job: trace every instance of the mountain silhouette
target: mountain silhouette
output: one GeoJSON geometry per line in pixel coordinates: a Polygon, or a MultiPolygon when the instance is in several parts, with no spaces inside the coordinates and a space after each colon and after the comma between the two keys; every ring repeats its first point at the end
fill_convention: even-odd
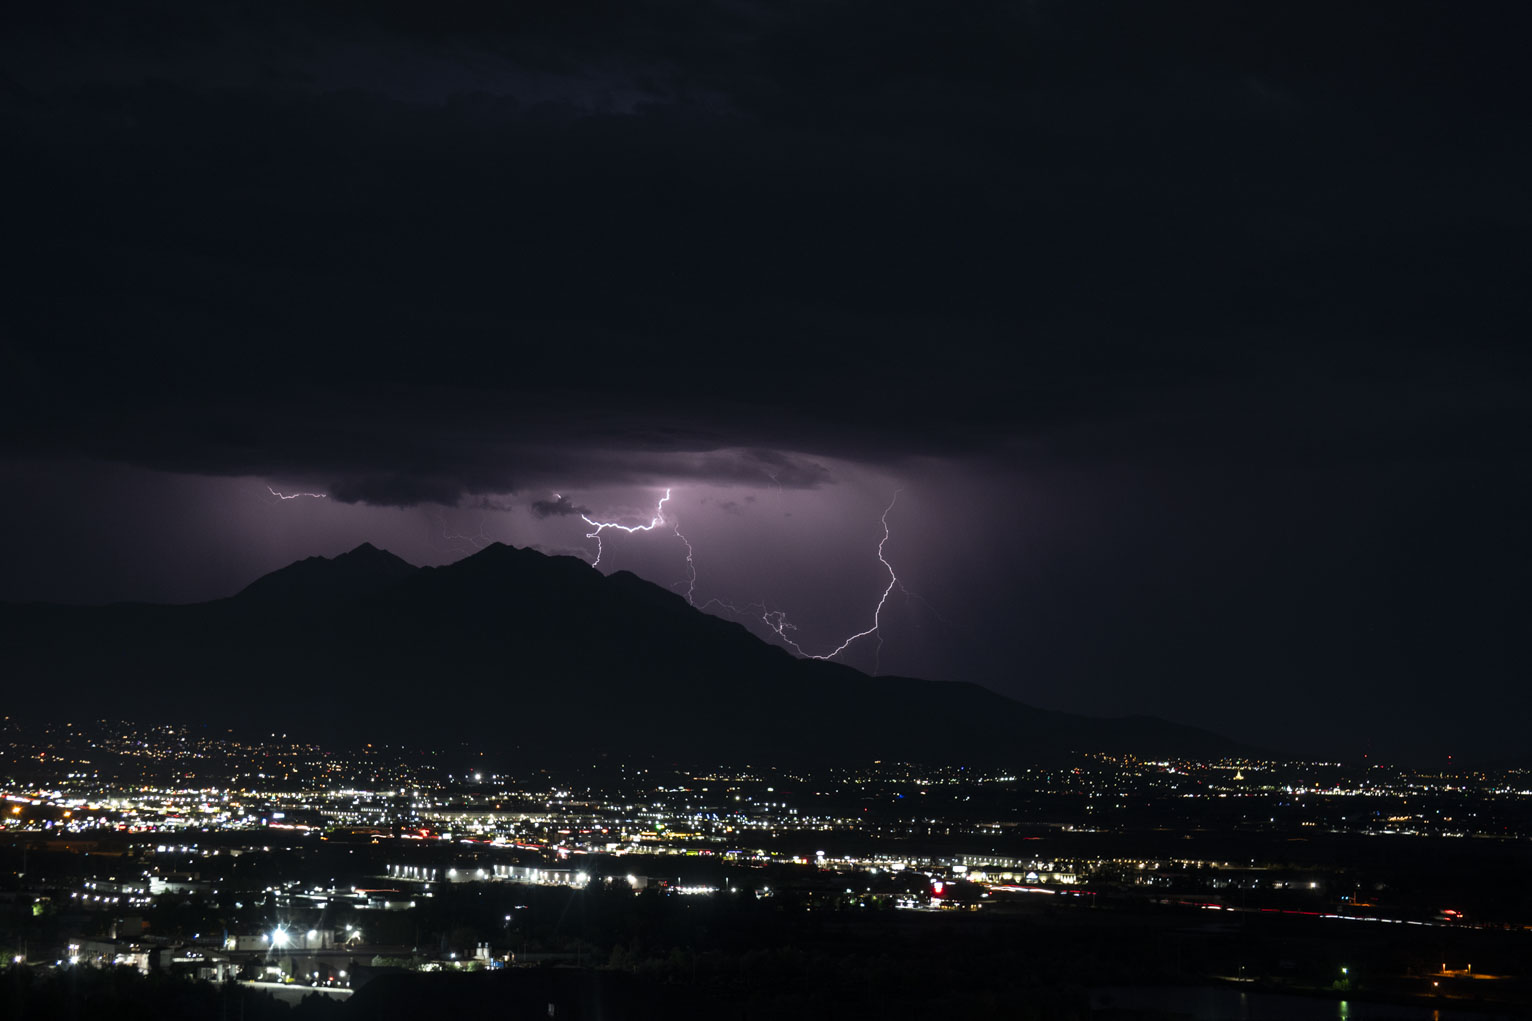
{"type": "Polygon", "coordinates": [[[257,579],[234,597],[242,600],[276,602],[299,600],[310,602],[341,599],[365,595],[411,574],[417,569],[395,555],[364,542],[354,549],[333,559],[315,556],[297,562],[257,579]]]}
{"type": "Polygon", "coordinates": [[[12,711],[57,719],[110,718],[270,730],[327,740],[399,742],[429,749],[465,743],[507,759],[545,757],[591,761],[600,756],[648,756],[677,761],[759,762],[899,760],[1005,764],[1043,761],[1073,749],[1203,757],[1246,750],[1212,733],[1148,717],[1095,718],[1038,709],[972,684],[864,674],[839,664],[797,658],[729,621],[700,612],[680,597],[624,571],[605,576],[581,560],[496,544],[446,567],[418,568],[365,543],[338,558],[308,558],[261,578],[232,598],[184,606],[129,604],[95,607],[0,604],[0,626],[12,711]]]}

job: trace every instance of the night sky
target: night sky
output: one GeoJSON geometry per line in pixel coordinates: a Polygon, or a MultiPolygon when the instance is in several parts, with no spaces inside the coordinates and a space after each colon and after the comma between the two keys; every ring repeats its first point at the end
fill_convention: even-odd
{"type": "Polygon", "coordinates": [[[0,384],[0,600],[193,601],[224,596],[289,561],[371,542],[418,564],[446,564],[495,540],[592,558],[580,508],[596,519],[646,524],[668,486],[667,524],[650,533],[604,534],[603,570],[625,568],[684,594],[692,542],[696,602],[759,603],[787,614],[805,651],[822,653],[868,625],[889,576],[877,559],[881,515],[897,492],[884,553],[899,575],[879,631],[842,658],[865,671],[977,681],[1037,706],[1103,714],[1152,713],[1279,749],[1335,756],[1525,755],[1528,696],[1529,316],[1532,157],[1524,5],[1275,3],[436,0],[119,3],[90,0],[14,10],[0,44],[0,111],[8,156],[0,384]]]}

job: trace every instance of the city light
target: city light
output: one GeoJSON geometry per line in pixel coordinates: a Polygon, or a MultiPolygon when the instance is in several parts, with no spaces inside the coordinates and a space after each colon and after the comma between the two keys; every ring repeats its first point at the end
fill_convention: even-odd
{"type": "MultiPolygon", "coordinates": [[[[816,911],[1006,912],[1043,899],[1063,911],[1092,904],[1105,890],[1145,911],[1213,911],[1221,916],[1310,918],[1321,927],[1416,926],[1422,934],[1492,929],[1503,922],[1457,908],[1424,909],[1367,896],[1335,865],[1217,857],[1201,835],[1199,803],[1230,795],[1229,776],[1243,773],[1244,819],[1303,841],[1365,834],[1399,842],[1482,833],[1526,835],[1499,807],[1521,797],[1527,781],[1520,773],[1450,774],[1306,762],[1164,761],[1079,752],[1064,766],[998,768],[882,762],[810,771],[779,767],[615,765],[620,783],[603,787],[609,764],[592,774],[497,776],[493,793],[427,759],[391,767],[383,786],[373,758],[275,740],[267,744],[199,737],[116,725],[94,736],[86,755],[143,758],[145,773],[128,781],[67,774],[56,788],[0,793],[40,835],[49,821],[83,837],[140,827],[143,856],[129,875],[106,857],[46,896],[82,911],[155,915],[158,898],[222,900],[231,911],[270,911],[242,933],[231,925],[218,950],[238,961],[353,950],[365,935],[353,912],[455,911],[466,899],[496,910],[503,921],[495,947],[415,946],[399,956],[465,970],[513,964],[508,955],[559,917],[534,910],[524,888],[596,889],[664,902],[802,897],[816,911]],[[1058,831],[1083,853],[1099,831],[1091,813],[1140,803],[1157,835],[1167,819],[1185,817],[1185,850],[1063,854],[1038,832],[1010,837],[1011,822],[995,809],[996,797],[1044,812],[1054,803],[1073,807],[1058,831]],[[301,863],[321,839],[361,866],[325,879],[307,874],[301,863]],[[295,872],[249,889],[225,870],[254,862],[293,862],[295,872]],[[313,775],[313,782],[266,786],[276,770],[313,775]]],[[[98,964],[129,956],[146,968],[150,959],[124,939],[109,952],[61,944],[30,955],[58,967],[98,964]]],[[[372,937],[391,945],[390,932],[414,933],[417,917],[365,927],[372,937]]],[[[176,962],[187,970],[209,969],[194,933],[176,962]]],[[[1324,971],[1324,989],[1350,989],[1349,964],[1324,971]]],[[[1436,978],[1481,979],[1469,966],[1444,961],[1436,978]]],[[[350,985],[333,970],[320,970],[319,984],[350,985]]],[[[57,738],[42,734],[40,753],[57,755],[57,738]]]]}

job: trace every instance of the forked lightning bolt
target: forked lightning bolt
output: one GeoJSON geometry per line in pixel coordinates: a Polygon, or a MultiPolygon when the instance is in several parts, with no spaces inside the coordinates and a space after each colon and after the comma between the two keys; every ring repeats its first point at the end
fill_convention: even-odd
{"type": "Polygon", "coordinates": [[[468,535],[450,531],[446,515],[442,514],[439,519],[441,537],[449,552],[460,554],[478,552],[491,544],[494,540],[486,534],[484,524],[484,515],[480,514],[478,535],[468,535]]]}
{"type": "Polygon", "coordinates": [[[687,586],[685,597],[689,605],[695,606],[694,597],[697,578],[697,574],[694,559],[694,550],[692,544],[679,530],[679,522],[673,522],[673,532],[686,548],[687,586]]]}
{"type": "Polygon", "coordinates": [[[305,497],[309,498],[322,499],[327,498],[327,494],[306,492],[284,493],[277,491],[268,484],[268,491],[274,496],[285,501],[305,497]]]}
{"type": "MultiPolygon", "coordinates": [[[[758,611],[760,620],[785,644],[804,657],[819,660],[829,660],[838,656],[860,639],[877,634],[881,625],[881,613],[895,586],[901,586],[893,567],[884,555],[884,548],[891,535],[887,518],[897,502],[900,490],[895,492],[880,518],[885,533],[877,546],[877,556],[889,575],[889,581],[882,592],[875,608],[871,627],[850,636],[832,651],[821,654],[809,653],[787,633],[798,629],[788,619],[785,611],[770,609],[764,602],[748,604],[749,614],[723,599],[712,598],[697,608],[705,610],[716,606],[737,616],[751,615],[758,611]]],[[[600,534],[607,529],[616,529],[629,534],[652,531],[668,523],[676,536],[686,548],[686,601],[696,607],[695,598],[697,577],[693,545],[680,530],[678,521],[667,521],[663,507],[671,498],[672,489],[667,488],[663,497],[658,501],[655,514],[648,525],[625,525],[615,522],[600,522],[582,513],[581,518],[593,529],[586,537],[597,540],[597,554],[591,566],[599,566],[604,550],[600,534]]]]}
{"type": "Polygon", "coordinates": [[[877,547],[877,556],[889,574],[889,581],[878,601],[874,614],[872,626],[847,638],[832,651],[824,654],[812,654],[807,652],[795,641],[787,635],[787,631],[796,629],[795,625],[789,623],[785,612],[768,610],[763,605],[761,619],[781,640],[803,656],[818,660],[831,660],[859,640],[877,633],[880,626],[880,616],[888,597],[896,586],[900,584],[893,568],[884,555],[884,546],[891,536],[887,518],[895,505],[900,491],[896,490],[889,504],[882,513],[880,520],[883,526],[884,534],[877,547]]]}
{"type": "Polygon", "coordinates": [[[580,517],[595,530],[587,534],[585,538],[594,538],[597,542],[597,554],[591,566],[599,566],[603,553],[601,532],[609,528],[623,531],[630,534],[641,531],[646,532],[651,531],[665,523],[663,511],[664,505],[671,497],[671,489],[667,488],[664,495],[657,504],[655,516],[648,525],[627,526],[614,522],[598,522],[583,513],[580,517]]]}

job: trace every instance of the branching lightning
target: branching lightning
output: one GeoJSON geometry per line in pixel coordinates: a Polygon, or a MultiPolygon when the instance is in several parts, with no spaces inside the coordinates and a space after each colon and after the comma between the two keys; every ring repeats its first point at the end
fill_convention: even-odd
{"type": "Polygon", "coordinates": [[[482,513],[479,518],[479,527],[477,535],[467,535],[450,530],[446,515],[442,513],[438,519],[441,540],[445,543],[448,552],[460,555],[480,551],[495,541],[485,531],[485,517],[482,513]]]}
{"type": "MultiPolygon", "coordinates": [[[[658,502],[655,515],[648,525],[627,526],[616,522],[597,522],[584,513],[579,516],[595,530],[585,536],[597,541],[597,552],[591,566],[599,566],[604,551],[600,533],[607,529],[616,529],[629,534],[652,531],[665,523],[664,512],[664,505],[671,497],[671,489],[667,488],[664,495],[658,502]]],[[[560,498],[560,494],[554,493],[555,499],[560,498]]]]}
{"type": "MultiPolygon", "coordinates": [[[[831,652],[824,654],[813,654],[807,652],[786,633],[791,630],[796,630],[796,626],[788,622],[785,611],[762,609],[761,619],[785,643],[805,657],[818,660],[829,660],[835,658],[860,639],[877,634],[881,625],[881,613],[886,602],[893,589],[900,584],[894,569],[884,555],[884,547],[891,534],[887,519],[896,504],[900,490],[896,490],[890,502],[880,517],[884,532],[877,548],[877,557],[888,572],[889,581],[882,593],[875,608],[872,626],[847,638],[831,652]]],[[[879,641],[881,649],[881,635],[878,635],[879,641]]]]}
{"type": "MultiPolygon", "coordinates": [[[[693,543],[682,533],[679,520],[666,517],[665,506],[672,498],[672,488],[667,487],[656,505],[654,514],[647,524],[624,524],[620,522],[596,520],[580,508],[580,517],[590,529],[585,538],[596,540],[596,550],[591,566],[599,567],[604,555],[603,533],[611,529],[628,534],[655,531],[667,526],[685,548],[684,597],[689,605],[705,611],[716,608],[741,618],[757,619],[786,646],[802,657],[818,660],[833,660],[862,639],[876,637],[880,652],[882,647],[881,616],[889,597],[896,587],[913,597],[900,581],[893,566],[885,555],[885,546],[892,536],[888,518],[897,503],[901,490],[896,490],[879,518],[884,532],[877,546],[877,558],[888,574],[888,580],[877,601],[870,626],[849,636],[828,652],[811,654],[791,634],[799,629],[783,610],[773,608],[764,600],[747,604],[743,609],[723,599],[711,598],[699,605],[696,601],[698,575],[693,543]]],[[[441,523],[442,537],[454,551],[478,550],[491,541],[484,531],[482,517],[478,536],[449,533],[444,517],[441,523]]],[[[327,499],[329,494],[316,492],[282,492],[267,484],[268,493],[283,502],[302,498],[327,499]]],[[[781,501],[781,486],[776,477],[768,473],[781,501]]],[[[680,588],[684,582],[677,582],[671,587],[680,588]]],[[[555,500],[562,500],[561,494],[554,493],[555,500]]]]}
{"type": "Polygon", "coordinates": [[[674,533],[686,548],[687,586],[685,597],[689,605],[695,606],[694,598],[697,576],[694,558],[694,550],[692,544],[679,529],[679,521],[672,523],[674,533]]]}
{"type": "Polygon", "coordinates": [[[876,635],[881,650],[881,613],[895,586],[907,592],[884,554],[884,547],[892,536],[887,517],[895,507],[901,490],[896,490],[880,518],[884,533],[877,547],[877,557],[890,577],[877,602],[870,627],[849,636],[831,651],[820,654],[807,652],[789,633],[798,629],[790,622],[785,611],[773,609],[764,601],[747,604],[745,610],[720,598],[711,598],[699,606],[695,601],[697,578],[694,546],[680,530],[680,521],[666,518],[664,505],[671,499],[672,489],[668,487],[656,506],[655,514],[647,525],[627,525],[610,521],[598,521],[585,514],[580,516],[592,530],[585,537],[597,540],[597,550],[591,566],[599,566],[604,552],[601,533],[610,528],[629,534],[653,531],[667,524],[686,549],[685,597],[689,605],[705,611],[716,607],[739,617],[756,617],[787,646],[805,658],[831,661],[861,639],[876,635]]]}
{"type": "MultiPolygon", "coordinates": [[[[597,539],[597,552],[591,566],[599,566],[603,553],[603,547],[600,532],[609,528],[620,530],[626,533],[647,532],[669,523],[673,532],[686,549],[687,585],[685,596],[688,604],[695,606],[694,597],[697,577],[693,545],[681,531],[678,519],[667,522],[664,513],[664,506],[671,498],[672,489],[668,486],[664,495],[657,503],[655,515],[648,525],[629,526],[614,522],[599,522],[582,513],[581,518],[594,529],[585,537],[597,539]]],[[[555,500],[560,499],[560,494],[554,493],[555,500]]]]}
{"type": "Polygon", "coordinates": [[[327,494],[321,493],[304,492],[284,493],[277,491],[268,484],[267,487],[269,492],[274,496],[284,501],[306,497],[308,498],[323,499],[327,499],[327,494]]]}

